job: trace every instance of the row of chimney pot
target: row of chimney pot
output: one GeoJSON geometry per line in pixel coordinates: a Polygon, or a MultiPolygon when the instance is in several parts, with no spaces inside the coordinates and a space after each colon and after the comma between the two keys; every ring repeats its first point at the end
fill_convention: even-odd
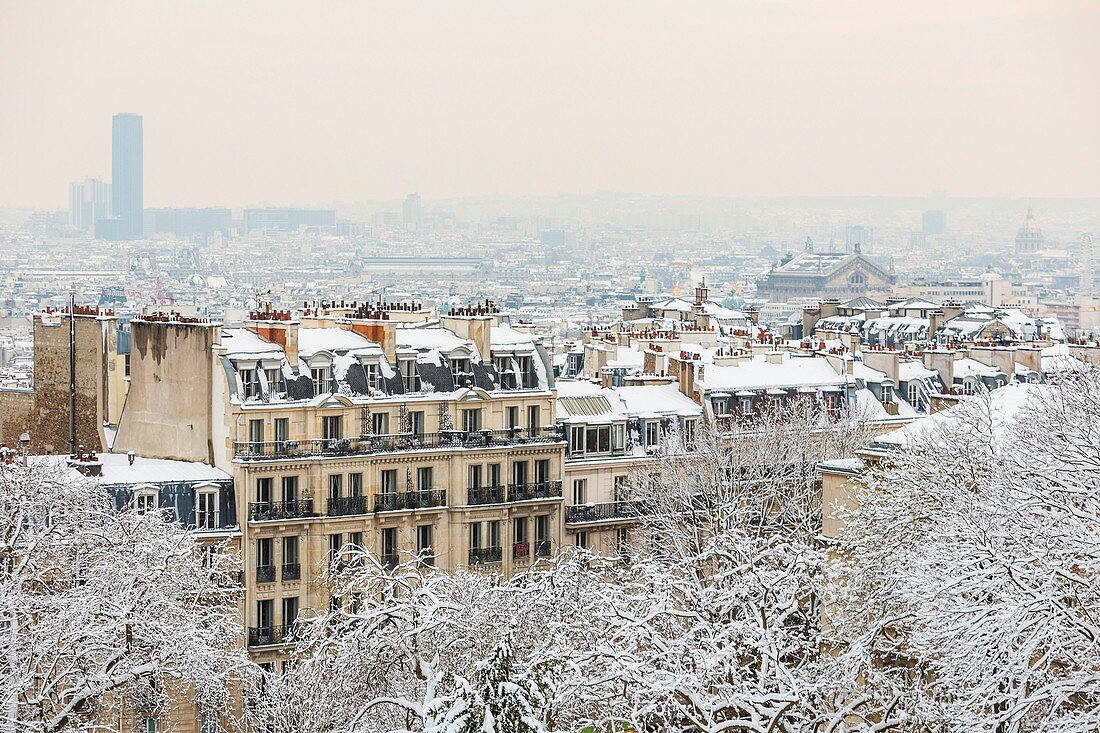
{"type": "Polygon", "coordinates": [[[178,323],[187,324],[207,324],[211,321],[207,318],[181,315],[179,312],[172,311],[170,312],[159,312],[148,314],[136,320],[148,322],[178,323]]]}
{"type": "Polygon", "coordinates": [[[452,308],[448,311],[448,316],[481,316],[499,313],[499,309],[492,300],[486,299],[483,303],[479,303],[475,305],[468,304],[464,307],[452,308]]]}
{"type": "MultiPolygon", "coordinates": [[[[114,309],[101,309],[97,306],[89,306],[77,305],[74,309],[75,315],[88,316],[115,316],[114,309]]],[[[51,315],[55,313],[66,314],[70,314],[70,307],[66,306],[60,309],[55,309],[52,307],[48,306],[44,308],[44,312],[51,315]]]]}

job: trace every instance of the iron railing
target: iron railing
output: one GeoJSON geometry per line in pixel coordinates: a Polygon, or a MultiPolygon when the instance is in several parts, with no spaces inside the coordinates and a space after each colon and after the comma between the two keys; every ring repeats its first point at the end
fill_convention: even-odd
{"type": "Polygon", "coordinates": [[[631,519],[636,518],[644,513],[643,503],[636,501],[609,502],[566,506],[565,523],[570,524],[631,519]]]}
{"type": "Polygon", "coordinates": [[[345,516],[363,514],[369,513],[367,496],[350,496],[348,497],[329,497],[327,513],[330,516],[345,516]]]}
{"type": "Polygon", "coordinates": [[[283,563],[281,571],[281,580],[286,581],[295,580],[299,580],[301,576],[301,568],[300,563],[283,563]]]}
{"type": "Polygon", "coordinates": [[[281,625],[249,627],[248,632],[248,646],[263,646],[287,643],[293,640],[293,636],[296,624],[287,624],[281,625]]]}
{"type": "Polygon", "coordinates": [[[256,583],[271,583],[275,581],[275,575],[276,567],[273,565],[256,566],[256,583]]]}
{"type": "Polygon", "coordinates": [[[502,560],[502,548],[498,546],[492,547],[470,548],[469,553],[469,564],[473,565],[477,564],[500,563],[502,560]]]}
{"type": "Polygon", "coordinates": [[[300,499],[291,501],[269,502],[250,502],[249,508],[250,521],[282,520],[317,516],[313,512],[313,499],[300,499]]]}
{"type": "Polygon", "coordinates": [[[483,486],[481,487],[469,487],[467,491],[468,504],[473,505],[499,504],[505,502],[505,490],[504,486],[483,486]]]}
{"type": "Polygon", "coordinates": [[[526,431],[521,429],[465,431],[457,430],[420,434],[408,433],[376,435],[334,439],[319,439],[276,441],[239,441],[234,443],[235,457],[242,460],[269,460],[301,457],[354,455],[441,449],[482,448],[559,442],[563,440],[560,430],[556,427],[526,431]]]}
{"type": "Polygon", "coordinates": [[[513,559],[525,559],[530,557],[531,551],[531,546],[529,542],[517,542],[513,544],[513,559]]]}
{"type": "Polygon", "coordinates": [[[562,496],[562,481],[543,481],[534,483],[512,484],[508,486],[508,501],[513,502],[530,500],[534,499],[557,498],[562,496]]]}
{"type": "Polygon", "coordinates": [[[374,512],[410,510],[444,507],[447,505],[446,489],[429,489],[406,492],[386,492],[375,494],[374,499],[374,512]]]}

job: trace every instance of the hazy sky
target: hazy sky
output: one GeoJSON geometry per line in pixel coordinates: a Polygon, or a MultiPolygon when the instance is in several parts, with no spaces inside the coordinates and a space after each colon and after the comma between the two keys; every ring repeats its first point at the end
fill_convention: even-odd
{"type": "Polygon", "coordinates": [[[943,188],[951,195],[1099,196],[1100,184],[1100,1],[890,1],[546,2],[451,0],[444,2],[64,2],[0,0],[0,204],[65,208],[68,182],[91,174],[110,178],[110,116],[123,110],[144,115],[146,206],[391,200],[416,189],[427,199],[476,194],[580,193],[606,188],[656,194],[767,195],[921,194],[943,188]]]}

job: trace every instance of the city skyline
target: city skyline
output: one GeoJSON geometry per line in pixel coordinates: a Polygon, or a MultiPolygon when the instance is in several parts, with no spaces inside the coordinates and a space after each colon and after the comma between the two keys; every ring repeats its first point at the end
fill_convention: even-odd
{"type": "Polygon", "coordinates": [[[107,172],[106,118],[123,110],[146,117],[146,206],[180,206],[312,203],[396,199],[417,190],[426,200],[495,194],[528,195],[624,190],[656,195],[757,196],[921,195],[937,188],[959,196],[1092,197],[1100,190],[1084,161],[1100,158],[1100,143],[1090,131],[1100,100],[1088,70],[1100,64],[1100,53],[1090,41],[1100,24],[1100,11],[1086,3],[923,5],[920,9],[806,4],[695,4],[689,14],[658,4],[582,6],[565,2],[547,10],[485,2],[462,9],[397,6],[289,5],[261,15],[250,5],[172,10],[123,3],[104,8],[0,2],[0,68],[13,70],[0,101],[11,113],[0,121],[0,166],[10,174],[0,184],[0,205],[64,208],[67,182],[107,172]],[[126,41],[145,62],[139,67],[106,52],[126,41]],[[94,84],[85,75],[60,73],[95,58],[94,84]]]}

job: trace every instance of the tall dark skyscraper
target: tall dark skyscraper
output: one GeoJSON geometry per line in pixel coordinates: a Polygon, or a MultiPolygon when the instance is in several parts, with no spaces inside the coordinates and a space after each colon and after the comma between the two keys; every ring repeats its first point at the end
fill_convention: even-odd
{"type": "Polygon", "coordinates": [[[112,208],[114,216],[118,218],[118,238],[141,238],[143,231],[143,141],[142,118],[139,114],[115,114],[112,119],[112,208]]]}

